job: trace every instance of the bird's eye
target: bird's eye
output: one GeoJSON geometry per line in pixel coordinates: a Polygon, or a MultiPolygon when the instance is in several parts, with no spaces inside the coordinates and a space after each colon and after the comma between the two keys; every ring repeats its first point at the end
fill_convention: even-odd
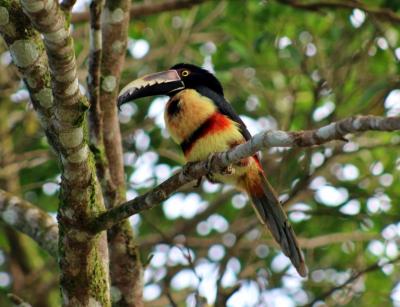
{"type": "Polygon", "coordinates": [[[183,72],[182,70],[182,76],[186,77],[187,76],[188,76],[190,72],[188,70],[184,70],[183,72]]]}

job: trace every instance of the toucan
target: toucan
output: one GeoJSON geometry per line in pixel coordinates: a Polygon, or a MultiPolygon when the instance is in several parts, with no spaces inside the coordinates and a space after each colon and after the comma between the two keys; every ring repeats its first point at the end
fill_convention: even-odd
{"type": "MultiPolygon", "coordinates": [[[[212,153],[225,151],[250,139],[251,135],[244,123],[224,97],[224,92],[221,84],[215,76],[207,70],[192,64],[179,63],[175,65],[168,70],[143,76],[127,84],[121,91],[118,98],[118,107],[129,101],[148,96],[163,95],[169,96],[164,113],[166,128],[173,139],[181,148],[188,163],[207,159],[212,153]]],[[[308,274],[303,255],[293,230],[273,188],[268,181],[260,163],[259,157],[255,155],[244,159],[231,166],[231,170],[220,174],[211,174],[207,177],[213,181],[231,184],[249,195],[255,212],[262,224],[266,225],[286,256],[290,258],[292,263],[300,275],[304,277],[308,274]]]]}

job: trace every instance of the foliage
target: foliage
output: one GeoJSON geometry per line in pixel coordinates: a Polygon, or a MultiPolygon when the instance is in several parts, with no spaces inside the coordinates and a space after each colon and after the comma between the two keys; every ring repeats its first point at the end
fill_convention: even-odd
{"type": "MultiPolygon", "coordinates": [[[[203,183],[199,189],[188,185],[159,207],[130,218],[141,248],[141,257],[146,264],[144,296],[150,306],[166,306],[171,298],[180,305],[192,305],[197,296],[205,297],[211,303],[237,284],[242,286],[226,301],[233,306],[291,306],[307,304],[319,298],[328,305],[369,306],[400,304],[399,263],[389,264],[368,272],[331,295],[325,296],[326,291],[345,282],[354,272],[362,271],[377,262],[382,263],[398,258],[400,180],[399,133],[369,132],[350,136],[348,142],[334,142],[314,148],[274,149],[263,152],[263,165],[273,185],[279,192],[302,245],[310,272],[308,279],[300,279],[273,243],[269,234],[260,226],[245,196],[225,186],[203,183]]],[[[315,128],[355,114],[396,115],[400,113],[399,47],[400,31],[395,23],[387,22],[361,10],[330,8],[315,13],[272,1],[210,1],[185,11],[167,12],[132,20],[129,29],[129,42],[121,85],[143,74],[166,69],[179,61],[212,67],[224,86],[226,96],[248,125],[252,133],[267,129],[299,130],[315,128]]],[[[30,106],[27,94],[3,44],[0,67],[0,166],[0,187],[6,189],[12,183],[17,187],[14,191],[46,211],[55,214],[58,202],[59,168],[30,106]]],[[[172,142],[165,131],[162,116],[164,98],[142,100],[123,108],[120,118],[124,147],[125,172],[128,185],[128,200],[147,191],[170,176],[182,164],[183,158],[177,145],[172,142]]],[[[12,292],[36,306],[56,306],[57,280],[56,262],[36,247],[19,250],[12,231],[1,225],[0,240],[0,288],[0,306],[8,306],[7,292],[12,292]],[[31,248],[30,257],[37,257],[39,264],[24,271],[23,262],[31,248]],[[45,289],[46,296],[35,296],[37,289],[45,289]],[[34,286],[39,274],[45,276],[34,286]]],[[[75,24],[73,33],[81,86],[86,87],[88,47],[88,24],[75,24]]],[[[387,1],[364,1],[370,7],[389,7],[400,15],[399,6],[387,1]]]]}

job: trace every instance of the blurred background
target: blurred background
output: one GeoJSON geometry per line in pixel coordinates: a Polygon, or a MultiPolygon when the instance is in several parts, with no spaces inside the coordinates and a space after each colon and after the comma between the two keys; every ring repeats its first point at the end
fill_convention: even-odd
{"type": "MultiPolygon", "coordinates": [[[[263,166],[285,207],[303,248],[310,273],[307,279],[300,278],[287,259],[277,248],[268,232],[260,226],[246,196],[227,186],[205,182],[198,188],[187,186],[156,208],[129,218],[141,246],[141,257],[146,265],[144,295],[147,306],[193,306],[197,299],[209,304],[235,306],[400,306],[399,259],[400,225],[400,137],[399,133],[369,132],[350,136],[348,142],[332,142],[319,147],[302,149],[274,148],[263,152],[263,166]]],[[[129,41],[121,86],[140,75],[166,69],[179,61],[196,64],[213,71],[224,86],[226,96],[253,134],[268,129],[297,130],[313,129],[352,115],[367,114],[390,116],[400,115],[400,2],[387,0],[341,1],[360,5],[323,5],[326,1],[320,6],[302,6],[296,1],[205,1],[188,9],[132,18],[129,30],[129,41]],[[391,10],[397,19],[375,12],[391,10]]],[[[58,166],[30,104],[28,93],[20,79],[2,40],[0,46],[0,187],[21,196],[55,216],[57,208],[60,177],[58,166]]],[[[119,115],[124,143],[124,160],[129,199],[144,193],[170,176],[185,163],[179,147],[173,143],[165,129],[163,113],[167,98],[159,97],[125,105],[119,115]]],[[[34,306],[59,306],[57,262],[40,249],[32,240],[0,223],[0,306],[11,306],[6,294],[12,292],[24,298],[34,306]]],[[[72,26],[82,92],[86,92],[87,63],[89,50],[89,22],[77,21],[72,26]]],[[[77,1],[73,13],[87,11],[90,1],[77,1]]]]}

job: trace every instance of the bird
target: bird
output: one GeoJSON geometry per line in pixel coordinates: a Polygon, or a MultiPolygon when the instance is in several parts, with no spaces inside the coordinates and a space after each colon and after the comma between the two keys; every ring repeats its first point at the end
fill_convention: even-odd
{"type": "MultiPolygon", "coordinates": [[[[162,95],[170,96],[164,111],[164,118],[167,130],[172,138],[181,147],[187,163],[205,160],[213,153],[226,151],[249,140],[251,136],[243,121],[237,114],[230,103],[225,99],[222,85],[213,73],[196,65],[185,63],[179,63],[164,71],[143,76],[127,84],[120,92],[117,103],[119,108],[127,102],[144,97],[162,95]]],[[[306,277],[308,270],[301,250],[293,229],[275,191],[267,179],[258,154],[244,159],[230,166],[228,170],[220,174],[210,174],[206,177],[212,181],[232,185],[248,194],[255,212],[261,223],[267,227],[285,255],[289,258],[300,276],[306,277]]]]}

